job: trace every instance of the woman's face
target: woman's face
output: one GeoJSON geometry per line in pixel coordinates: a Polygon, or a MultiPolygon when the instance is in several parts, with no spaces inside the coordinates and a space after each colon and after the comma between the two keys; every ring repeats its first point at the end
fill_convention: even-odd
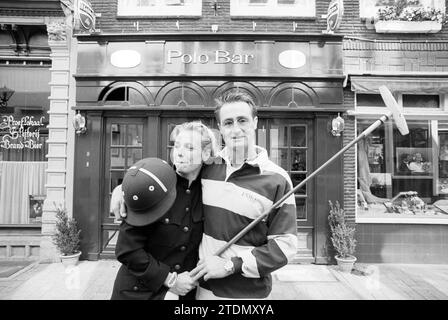
{"type": "Polygon", "coordinates": [[[195,131],[188,130],[184,130],[179,133],[175,139],[174,143],[173,154],[173,162],[176,167],[176,170],[180,173],[188,174],[194,171],[202,166],[202,157],[201,134],[195,131]]]}

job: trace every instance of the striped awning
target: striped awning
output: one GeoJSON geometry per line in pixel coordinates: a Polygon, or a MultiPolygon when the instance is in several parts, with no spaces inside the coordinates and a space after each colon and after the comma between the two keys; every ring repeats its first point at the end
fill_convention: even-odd
{"type": "Polygon", "coordinates": [[[406,94],[418,93],[419,94],[448,94],[448,73],[443,76],[414,75],[412,76],[382,76],[374,75],[352,76],[350,77],[351,85],[351,90],[357,93],[379,93],[378,89],[380,85],[385,85],[393,92],[398,92],[406,94]]]}

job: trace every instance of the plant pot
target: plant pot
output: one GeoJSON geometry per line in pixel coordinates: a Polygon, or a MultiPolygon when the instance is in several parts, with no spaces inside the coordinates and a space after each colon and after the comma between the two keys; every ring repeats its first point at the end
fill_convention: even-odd
{"type": "Polygon", "coordinates": [[[60,255],[61,261],[63,265],[67,268],[67,267],[71,267],[76,266],[79,260],[81,253],[79,250],[77,253],[70,255],[60,255]]]}
{"type": "Polygon", "coordinates": [[[382,20],[375,23],[375,29],[377,33],[435,33],[440,31],[442,27],[442,24],[436,21],[408,21],[392,20],[384,21],[382,20]]]}
{"type": "Polygon", "coordinates": [[[338,256],[334,256],[336,260],[340,271],[347,273],[349,273],[352,271],[355,261],[356,263],[357,258],[354,256],[351,255],[345,258],[343,258],[338,256]]]}

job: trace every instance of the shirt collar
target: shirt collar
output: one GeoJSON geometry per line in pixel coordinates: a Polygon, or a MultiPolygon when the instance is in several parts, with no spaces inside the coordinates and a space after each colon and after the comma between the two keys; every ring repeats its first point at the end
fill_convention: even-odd
{"type": "MultiPolygon", "coordinates": [[[[244,162],[254,167],[259,167],[261,172],[265,170],[264,169],[269,160],[268,153],[267,155],[267,150],[259,146],[255,146],[255,148],[257,155],[254,159],[251,160],[247,160],[244,162]]],[[[225,161],[226,165],[231,165],[230,161],[227,147],[224,147],[218,154],[219,158],[220,157],[225,161]]]]}

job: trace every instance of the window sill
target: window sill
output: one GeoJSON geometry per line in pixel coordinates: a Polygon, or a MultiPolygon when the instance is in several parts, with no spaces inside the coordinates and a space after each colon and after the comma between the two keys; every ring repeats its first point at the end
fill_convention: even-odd
{"type": "Polygon", "coordinates": [[[433,217],[420,217],[416,216],[412,217],[356,217],[355,222],[361,224],[427,224],[444,225],[448,225],[448,215],[438,215],[433,217]]]}
{"type": "MultiPolygon", "coordinates": [[[[285,16],[263,15],[244,15],[234,14],[236,15],[231,15],[231,20],[281,20],[302,21],[317,21],[317,17],[315,16],[285,16]]],[[[261,25],[260,28],[262,28],[261,25]]]]}
{"type": "Polygon", "coordinates": [[[393,21],[377,21],[375,24],[375,29],[377,33],[436,33],[440,31],[442,27],[441,23],[434,21],[397,21],[391,20],[393,21]]]}
{"type": "Polygon", "coordinates": [[[0,229],[41,229],[43,225],[39,224],[0,224],[0,229]]]}

